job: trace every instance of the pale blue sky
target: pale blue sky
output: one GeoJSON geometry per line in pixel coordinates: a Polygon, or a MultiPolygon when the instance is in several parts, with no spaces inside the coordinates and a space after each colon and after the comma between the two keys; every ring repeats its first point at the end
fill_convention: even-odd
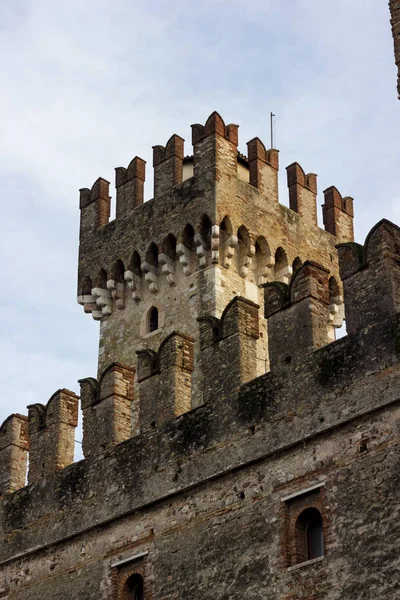
{"type": "Polygon", "coordinates": [[[0,422],[12,412],[26,412],[26,404],[46,401],[60,386],[78,390],[77,380],[96,373],[98,325],[76,303],[76,273],[79,223],[78,188],[90,186],[100,175],[114,182],[114,166],[126,166],[136,154],[148,161],[147,199],[151,197],[151,146],[165,143],[173,132],[186,137],[186,153],[190,154],[190,123],[203,122],[213,110],[218,110],[226,121],[239,123],[240,149],[245,153],[247,141],[256,135],[269,142],[268,114],[272,109],[276,114],[276,145],[280,150],[281,172],[281,200],[286,203],[285,166],[297,160],[307,172],[317,172],[321,205],[323,189],[333,184],[345,195],[355,196],[355,237],[361,242],[372,225],[383,217],[400,222],[399,163],[399,104],[396,91],[396,75],[387,3],[380,0],[205,0],[191,1],[132,0],[3,0],[0,7],[1,96],[0,107],[2,213],[0,237],[2,286],[0,302],[0,422]]]}

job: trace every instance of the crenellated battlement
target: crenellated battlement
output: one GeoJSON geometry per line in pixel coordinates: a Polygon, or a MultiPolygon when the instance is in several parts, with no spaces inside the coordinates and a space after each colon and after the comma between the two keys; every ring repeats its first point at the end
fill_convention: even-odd
{"type": "Polygon", "coordinates": [[[124,365],[115,363],[108,366],[102,373],[98,380],[89,378],[79,380],[81,391],[81,404],[83,416],[83,435],[82,448],[85,456],[91,456],[101,452],[106,448],[129,438],[132,432],[137,430],[137,424],[133,422],[132,415],[136,415],[132,405],[134,398],[133,388],[135,369],[124,365]]]}
{"type": "MultiPolygon", "coordinates": [[[[342,198],[335,188],[326,189],[324,209],[326,231],[317,225],[317,186],[315,173],[307,173],[297,162],[287,167],[289,207],[280,203],[278,186],[279,152],[275,149],[267,149],[258,137],[247,142],[248,158],[238,151],[238,125],[228,124],[215,111],[204,123],[192,125],[193,156],[185,156],[184,139],[175,133],[165,144],[153,146],[154,198],[144,203],[145,161],[136,156],[126,168],[116,168],[116,220],[108,221],[110,210],[109,183],[100,177],[90,189],[81,190],[81,223],[78,278],[78,301],[95,320],[101,321],[98,375],[110,363],[131,364],[136,367],[136,351],[142,348],[156,352],[163,339],[178,329],[197,340],[197,318],[208,315],[219,319],[233,297],[240,296],[261,306],[260,330],[262,334],[257,343],[258,376],[268,367],[263,285],[274,280],[288,284],[292,274],[306,261],[316,262],[329,271],[336,294],[331,293],[329,339],[334,339],[334,330],[343,323],[343,296],[337,260],[336,243],[353,241],[352,223],[353,213],[351,198],[342,198]],[[157,310],[156,326],[152,328],[150,316],[157,310]],[[177,326],[182,321],[185,327],[177,326]]],[[[201,377],[195,360],[192,385],[199,390],[201,377]]]]}
{"type": "Polygon", "coordinates": [[[354,239],[353,226],[353,219],[354,215],[353,204],[353,197],[343,197],[334,185],[324,190],[324,203],[322,206],[325,229],[337,237],[338,241],[351,241],[354,239]]]}
{"type": "Polygon", "coordinates": [[[221,117],[215,110],[208,118],[204,126],[198,123],[191,126],[192,130],[192,142],[193,146],[205,138],[211,136],[220,136],[230,141],[233,145],[238,146],[238,125],[234,124],[225,125],[225,121],[221,117]]]}
{"type": "Polygon", "coordinates": [[[137,370],[138,375],[140,406],[140,427],[143,432],[148,428],[153,428],[162,423],[191,409],[192,374],[194,366],[194,338],[177,332],[173,332],[163,340],[157,352],[153,350],[137,350],[138,359],[137,370]]]}
{"type": "Polygon", "coordinates": [[[191,149],[177,132],[153,147],[154,197],[145,202],[146,162],[138,156],[115,169],[115,195],[101,176],[90,188],[80,189],[78,303],[100,324],[97,374],[79,380],[80,396],[66,389],[58,389],[45,404],[29,404],[26,415],[12,414],[0,427],[0,597],[12,600],[82,598],[160,600],[252,597],[279,600],[355,598],[395,598],[398,586],[400,379],[400,228],[385,219],[372,228],[363,245],[353,242],[353,199],[324,184],[323,229],[317,220],[317,175],[295,162],[286,167],[288,197],[278,186],[281,153],[254,136],[247,144],[247,156],[239,148],[238,126],[214,112],[203,122],[192,125],[191,149]],[[82,443],[83,459],[74,456],[74,444],[82,443]]]}
{"type": "Polygon", "coordinates": [[[79,205],[81,213],[80,228],[80,236],[89,236],[97,229],[104,226],[109,222],[111,202],[111,198],[109,195],[109,182],[103,178],[99,177],[94,183],[91,189],[87,188],[80,189],[80,201],[79,205]]]}
{"type": "MultiPolygon", "coordinates": [[[[192,137],[193,155],[184,157],[184,139],[177,134],[173,134],[164,146],[158,145],[153,146],[154,190],[154,199],[163,198],[165,194],[195,176],[197,187],[202,190],[209,184],[234,183],[227,180],[237,178],[248,183],[266,195],[272,196],[271,200],[278,201],[277,174],[279,167],[279,150],[266,148],[258,136],[247,142],[248,157],[238,152],[238,125],[232,124],[226,125],[221,116],[214,111],[204,124],[192,124],[192,137]],[[192,166],[184,173],[184,162],[192,166]]],[[[117,191],[117,203],[116,220],[132,216],[132,211],[143,203],[143,186],[145,179],[145,160],[135,156],[127,168],[121,167],[116,168],[115,186],[117,191]]],[[[290,208],[316,225],[317,221],[312,199],[306,190],[315,196],[317,192],[316,175],[312,173],[306,174],[298,162],[287,166],[290,208]]],[[[110,199],[106,180],[98,178],[91,189],[85,188],[80,190],[81,195],[80,208],[84,210],[81,234],[106,225],[109,218],[110,199]],[[88,205],[95,203],[96,210],[85,211],[88,205]]],[[[325,190],[324,219],[326,230],[334,235],[341,226],[337,221],[340,217],[339,210],[353,217],[352,197],[342,198],[336,188],[333,186],[325,190]]]]}
{"type": "MultiPolygon", "coordinates": [[[[268,403],[275,395],[287,399],[296,394],[310,394],[308,411],[311,415],[313,402],[334,386],[337,392],[352,385],[363,375],[370,377],[372,387],[375,371],[379,378],[386,369],[393,370],[398,363],[400,295],[400,228],[384,219],[372,229],[363,245],[353,243],[339,244],[340,271],[344,284],[344,296],[349,335],[337,342],[329,343],[330,308],[337,292],[327,268],[309,260],[296,270],[289,283],[271,282],[264,285],[264,315],[268,323],[269,372],[257,379],[257,357],[261,315],[259,306],[246,298],[234,297],[219,318],[206,314],[198,318],[197,338],[175,331],[165,337],[156,351],[148,348],[137,349],[138,398],[134,392],[135,367],[111,363],[98,378],[80,379],[83,432],[84,469],[92,469],[111,452],[117,461],[119,451],[126,456],[131,444],[153,455],[160,455],[161,448],[150,448],[149,444],[162,444],[162,454],[187,452],[182,445],[177,451],[175,436],[187,436],[190,422],[195,437],[206,426],[210,435],[190,442],[196,451],[219,443],[219,438],[239,434],[243,422],[260,425],[265,417],[268,430],[268,403]],[[202,405],[193,406],[194,391],[192,382],[195,364],[200,374],[196,381],[202,392],[202,405]],[[253,393],[261,397],[254,405],[253,393]],[[269,399],[264,407],[262,397],[269,399]]],[[[57,390],[46,405],[36,404],[28,406],[28,417],[13,414],[0,426],[0,463],[2,467],[1,491],[4,496],[24,486],[26,459],[29,450],[29,486],[46,480],[55,485],[54,476],[73,463],[73,442],[78,413],[78,397],[69,390],[57,390]]],[[[275,427],[280,428],[279,418],[285,423],[286,399],[280,409],[275,398],[275,427]]],[[[365,398],[360,398],[360,404],[354,411],[364,409],[365,398]]]]}
{"type": "MultiPolygon", "coordinates": [[[[227,401],[246,383],[268,372],[283,372],[304,361],[304,357],[329,343],[344,317],[343,293],[336,248],[338,244],[346,298],[350,298],[348,324],[349,331],[359,331],[358,319],[373,311],[390,315],[397,311],[397,302],[381,310],[372,292],[355,295],[352,276],[362,280],[361,290],[369,289],[364,277],[366,267],[372,273],[369,245],[385,248],[385,270],[388,290],[393,288],[396,277],[396,252],[390,241],[397,230],[385,222],[372,232],[364,248],[352,242],[353,201],[332,187],[325,190],[324,217],[326,232],[318,227],[316,209],[317,187],[316,176],[295,163],[286,167],[290,208],[279,203],[278,190],[279,151],[267,148],[257,136],[247,143],[248,157],[238,152],[238,125],[226,123],[216,111],[202,124],[192,125],[193,156],[185,156],[184,139],[175,133],[164,145],[153,146],[154,198],[144,203],[145,161],[137,156],[127,166],[115,169],[116,218],[109,223],[111,200],[108,181],[99,177],[91,188],[80,189],[81,220],[77,300],[94,319],[101,321],[98,378],[80,379],[83,422],[83,453],[88,462],[135,437],[147,434],[196,409],[227,401]]],[[[27,418],[14,414],[0,430],[0,459],[8,471],[0,485],[4,493],[20,488],[25,481],[26,462],[29,449],[29,485],[68,467],[73,461],[74,434],[78,412],[78,397],[67,390],[58,390],[46,405],[30,405],[27,418]]],[[[383,277],[379,266],[375,277],[383,277]]]]}
{"type": "Polygon", "coordinates": [[[398,402],[400,391],[399,341],[400,329],[400,228],[385,220],[373,227],[364,244],[339,244],[340,273],[344,283],[344,296],[349,335],[330,344],[328,332],[332,304],[338,293],[329,270],[314,261],[304,261],[288,282],[269,282],[263,286],[263,310],[248,298],[234,297],[219,317],[205,313],[198,318],[196,336],[175,331],[165,337],[157,348],[137,348],[137,396],[134,392],[135,367],[111,363],[98,378],[80,379],[84,460],[73,465],[71,452],[79,400],[71,391],[58,390],[45,405],[29,405],[28,416],[12,415],[0,426],[1,504],[1,529],[6,542],[0,552],[0,561],[35,545],[55,543],[61,532],[56,524],[62,522],[62,536],[73,537],[83,530],[155,504],[203,482],[211,482],[223,472],[231,472],[262,459],[268,460],[289,448],[304,447],[304,440],[319,439],[357,419],[398,402]],[[257,377],[257,358],[263,317],[268,325],[269,372],[257,377]],[[23,475],[29,449],[28,487],[23,475]],[[201,389],[203,401],[194,406],[192,400],[201,389]],[[24,533],[29,526],[32,534],[24,541],[24,533]]]}
{"type": "Polygon", "coordinates": [[[302,361],[307,353],[328,343],[329,306],[330,302],[329,271],[316,263],[307,260],[294,274],[289,285],[279,282],[269,283],[264,286],[265,298],[264,307],[265,315],[268,320],[269,344],[269,352],[271,369],[302,361]]]}
{"type": "Polygon", "coordinates": [[[355,332],[365,327],[365,321],[390,319],[400,311],[400,301],[398,283],[400,276],[400,262],[399,258],[400,238],[400,228],[387,220],[382,220],[370,231],[363,246],[353,243],[338,244],[339,261],[345,296],[349,305],[346,315],[346,326],[349,333],[355,332]]]}
{"type": "Polygon", "coordinates": [[[78,403],[79,397],[69,390],[61,389],[54,393],[46,405],[40,404],[28,405],[29,458],[28,483],[33,483],[48,474],[64,468],[74,461],[74,436],[78,421],[78,403]]]}
{"type": "Polygon", "coordinates": [[[135,208],[143,204],[144,198],[144,193],[145,171],[146,162],[141,158],[136,156],[130,163],[127,168],[121,167],[116,167],[115,172],[116,202],[116,219],[129,218],[132,214],[135,208]]]}
{"type": "Polygon", "coordinates": [[[183,179],[184,142],[184,139],[174,133],[168,141],[165,147],[160,145],[153,146],[154,187],[154,198],[161,196],[175,186],[182,183],[183,179]]]}
{"type": "Polygon", "coordinates": [[[260,191],[261,193],[270,195],[278,201],[279,190],[278,189],[279,153],[277,149],[266,149],[262,141],[258,138],[254,138],[247,143],[248,153],[249,177],[249,183],[260,191]]]}
{"type": "MultiPolygon", "coordinates": [[[[204,125],[198,124],[192,125],[192,135],[193,155],[184,159],[184,139],[176,134],[172,135],[165,146],[153,145],[154,188],[154,199],[162,198],[165,194],[194,176],[198,188],[202,189],[209,183],[234,183],[227,180],[237,178],[248,183],[274,200],[278,201],[277,173],[279,169],[279,151],[275,149],[266,149],[262,141],[257,137],[248,142],[248,158],[237,152],[238,138],[238,125],[232,124],[226,125],[219,113],[213,112],[204,125]],[[184,161],[192,167],[184,173],[184,161]]],[[[132,217],[132,211],[143,203],[143,186],[145,179],[145,161],[136,156],[127,167],[117,167],[115,184],[117,192],[116,220],[132,217]]],[[[290,208],[312,223],[317,224],[315,202],[316,190],[316,175],[312,173],[306,175],[298,163],[287,166],[290,208]]],[[[81,238],[91,231],[108,224],[110,209],[110,199],[106,180],[99,178],[91,189],[82,188],[80,206],[82,212],[81,238]],[[91,211],[87,210],[88,205],[93,205],[91,211]]],[[[341,198],[335,187],[326,189],[324,216],[325,229],[334,235],[341,225],[336,222],[340,217],[339,210],[353,217],[352,198],[341,198]]]]}
{"type": "Polygon", "coordinates": [[[6,493],[11,493],[21,488],[25,485],[26,478],[27,460],[29,448],[28,423],[27,417],[19,414],[12,414],[3,422],[0,428],[0,495],[6,493]]]}
{"type": "Polygon", "coordinates": [[[306,174],[301,166],[296,162],[286,167],[287,173],[287,178],[289,193],[289,204],[291,209],[300,214],[303,218],[316,225],[317,225],[317,207],[316,203],[317,189],[317,176],[313,173],[306,174]]]}

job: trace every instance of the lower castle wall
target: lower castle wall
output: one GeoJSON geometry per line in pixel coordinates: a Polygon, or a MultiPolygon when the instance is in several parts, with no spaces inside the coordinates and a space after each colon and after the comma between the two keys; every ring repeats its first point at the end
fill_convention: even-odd
{"type": "Polygon", "coordinates": [[[243,385],[238,397],[220,403],[217,383],[213,401],[186,414],[149,433],[141,434],[112,448],[95,458],[77,463],[1,499],[0,588],[10,600],[40,599],[117,598],[113,590],[120,571],[111,565],[140,552],[149,552],[141,561],[146,583],[146,599],[198,598],[239,599],[244,595],[271,600],[341,600],[359,597],[361,592],[364,599],[395,598],[400,566],[398,557],[399,513],[400,366],[398,362],[398,318],[378,324],[312,353],[300,365],[283,367],[243,385]],[[325,483],[320,492],[320,506],[325,525],[326,558],[310,565],[288,569],[285,497],[320,483],[325,483]]]}
{"type": "MultiPolygon", "coordinates": [[[[123,566],[113,568],[113,564],[141,555],[137,560],[127,563],[132,570],[138,567],[145,575],[145,598],[169,599],[176,598],[234,600],[245,597],[270,600],[292,600],[325,598],[324,600],[396,598],[400,567],[398,552],[400,480],[398,476],[400,407],[398,402],[367,416],[327,432],[239,470],[228,473],[177,495],[166,502],[159,502],[65,542],[1,566],[0,588],[8,591],[8,600],[79,600],[117,600],[113,584],[121,573],[123,566]],[[285,503],[281,499],[321,482],[321,510],[324,519],[325,557],[312,564],[288,568],[286,553],[288,538],[285,528],[285,503]]],[[[133,479],[125,482],[134,494],[133,479]]]]}

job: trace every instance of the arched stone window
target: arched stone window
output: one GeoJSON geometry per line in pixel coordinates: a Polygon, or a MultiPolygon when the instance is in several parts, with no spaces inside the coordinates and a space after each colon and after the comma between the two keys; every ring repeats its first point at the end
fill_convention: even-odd
{"type": "Polygon", "coordinates": [[[142,265],[142,271],[145,277],[145,281],[149,283],[149,290],[153,293],[158,293],[158,279],[159,261],[158,254],[159,254],[157,245],[153,241],[149,246],[146,253],[145,261],[142,265]]]}
{"type": "Polygon", "coordinates": [[[209,215],[203,215],[200,224],[199,232],[205,244],[205,247],[208,251],[211,247],[211,236],[212,224],[211,219],[207,216],[209,215]]]}
{"type": "Polygon", "coordinates": [[[176,243],[177,245],[176,239],[174,235],[170,233],[166,237],[163,241],[161,245],[162,254],[163,253],[164,253],[170,257],[171,259],[176,260],[176,243]]]}
{"type": "Polygon", "coordinates": [[[250,235],[246,227],[243,225],[239,227],[237,234],[238,242],[238,270],[241,277],[247,277],[251,263],[255,252],[255,247],[251,245],[250,235]]]}
{"type": "Polygon", "coordinates": [[[267,281],[270,274],[270,268],[272,265],[270,248],[264,236],[259,236],[256,241],[255,248],[255,260],[256,282],[259,285],[261,285],[267,281]]]}
{"type": "Polygon", "coordinates": [[[181,241],[189,250],[194,251],[195,249],[195,245],[194,238],[195,234],[193,226],[190,224],[186,224],[182,233],[181,240],[181,241]]]}
{"type": "Polygon", "coordinates": [[[293,274],[302,266],[302,261],[300,257],[298,255],[294,260],[292,264],[293,274]]]}
{"type": "Polygon", "coordinates": [[[161,303],[156,300],[151,301],[145,305],[140,324],[139,332],[141,337],[145,338],[149,336],[157,335],[161,331],[164,326],[165,322],[165,306],[161,303]]]}
{"type": "Polygon", "coordinates": [[[109,273],[109,278],[107,281],[107,288],[110,292],[112,297],[115,301],[115,306],[120,309],[125,307],[125,281],[124,277],[125,271],[124,263],[119,259],[116,262],[112,268],[109,273]]]}
{"type": "Polygon", "coordinates": [[[146,262],[153,267],[155,273],[158,269],[158,248],[157,246],[153,241],[149,246],[146,253],[146,262]]]}
{"type": "Polygon", "coordinates": [[[175,262],[177,258],[177,244],[176,239],[174,235],[170,233],[163,241],[161,245],[161,254],[159,254],[159,262],[161,265],[163,274],[166,275],[167,282],[171,285],[175,285],[175,262]]]}
{"type": "Polygon", "coordinates": [[[132,292],[132,298],[136,301],[140,301],[141,297],[141,279],[142,275],[140,254],[135,250],[132,254],[131,259],[129,264],[129,268],[124,274],[124,278],[127,283],[129,288],[132,292]]]}
{"type": "Polygon", "coordinates": [[[124,273],[125,271],[124,264],[119,258],[115,264],[113,271],[114,278],[116,282],[124,284],[124,273]]]}
{"type": "MultiPolygon", "coordinates": [[[[328,341],[335,341],[337,332],[344,326],[344,304],[337,281],[334,277],[330,277],[329,282],[329,312],[328,335],[328,341]]],[[[344,329],[339,336],[340,338],[345,332],[345,327],[344,329]]]]}
{"type": "Polygon", "coordinates": [[[152,332],[157,330],[159,326],[158,310],[157,307],[153,306],[150,310],[148,314],[149,326],[149,332],[152,332]]]}
{"type": "Polygon", "coordinates": [[[219,254],[220,264],[227,268],[231,267],[231,262],[235,252],[238,242],[237,236],[233,235],[232,223],[229,217],[225,216],[221,222],[219,228],[220,228],[219,235],[219,254]]]}
{"type": "Polygon", "coordinates": [[[122,596],[122,600],[143,600],[144,596],[143,589],[143,578],[138,574],[132,574],[127,580],[124,586],[122,596]]]}
{"type": "Polygon", "coordinates": [[[195,260],[195,252],[196,248],[195,239],[195,234],[192,225],[186,224],[182,233],[180,237],[179,242],[176,247],[176,252],[179,258],[179,261],[182,266],[184,275],[190,275],[194,271],[196,267],[195,260]]]}
{"type": "Polygon", "coordinates": [[[132,254],[130,262],[130,269],[139,279],[142,275],[141,266],[141,259],[139,253],[135,250],[132,254]]]}
{"type": "Polygon", "coordinates": [[[278,247],[275,254],[275,280],[280,281],[287,284],[289,280],[292,273],[292,267],[288,263],[287,255],[285,251],[282,247],[278,247]]]}
{"type": "Polygon", "coordinates": [[[194,240],[196,247],[196,252],[199,263],[200,268],[206,267],[209,262],[209,251],[211,250],[212,230],[213,228],[211,220],[207,215],[203,215],[197,230],[199,232],[195,234],[194,240]]]}
{"type": "Polygon", "coordinates": [[[321,514],[315,507],[309,507],[302,512],[297,519],[295,528],[296,544],[296,562],[299,563],[324,556],[323,524],[321,514]]]}

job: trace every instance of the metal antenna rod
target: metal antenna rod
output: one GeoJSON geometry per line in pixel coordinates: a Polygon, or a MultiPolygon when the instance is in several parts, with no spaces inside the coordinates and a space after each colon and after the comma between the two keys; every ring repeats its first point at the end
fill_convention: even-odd
{"type": "Polygon", "coordinates": [[[271,149],[275,148],[274,147],[273,141],[274,143],[273,136],[273,117],[277,116],[274,113],[270,112],[270,127],[271,145],[271,149]]]}

